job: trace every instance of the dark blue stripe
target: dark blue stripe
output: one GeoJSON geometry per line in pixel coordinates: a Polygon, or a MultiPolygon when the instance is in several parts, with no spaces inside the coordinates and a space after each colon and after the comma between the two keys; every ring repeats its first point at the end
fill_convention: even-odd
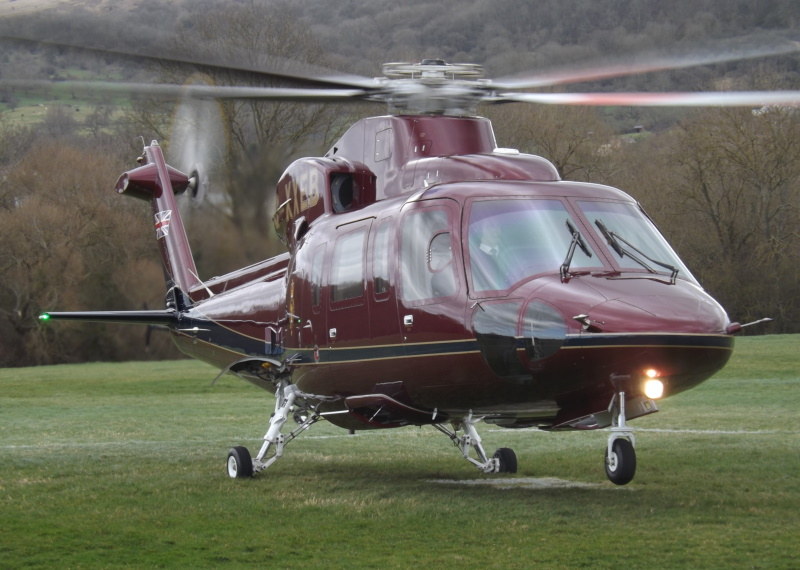
{"type": "Polygon", "coordinates": [[[639,346],[688,347],[697,348],[715,348],[732,349],[734,342],[733,337],[725,335],[660,334],[656,333],[638,334],[589,334],[567,337],[564,344],[564,348],[591,348],[606,347],[639,346]]]}

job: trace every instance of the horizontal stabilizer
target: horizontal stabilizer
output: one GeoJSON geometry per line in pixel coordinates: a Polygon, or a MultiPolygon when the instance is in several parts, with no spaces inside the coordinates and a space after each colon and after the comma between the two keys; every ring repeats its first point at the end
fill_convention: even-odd
{"type": "Polygon", "coordinates": [[[89,311],[67,312],[50,312],[44,313],[38,318],[42,321],[57,320],[73,320],[91,322],[124,323],[150,325],[163,325],[165,326],[177,323],[177,315],[174,311],[168,310],[143,310],[139,311],[89,311]]]}

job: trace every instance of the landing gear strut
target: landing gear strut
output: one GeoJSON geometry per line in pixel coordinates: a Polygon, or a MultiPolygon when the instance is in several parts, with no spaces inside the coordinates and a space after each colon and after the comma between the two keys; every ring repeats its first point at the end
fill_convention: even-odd
{"type": "Polygon", "coordinates": [[[612,415],[611,434],[609,435],[607,449],[605,453],[605,468],[607,476],[612,483],[619,485],[625,485],[633,479],[636,469],[635,438],[632,429],[626,424],[625,401],[625,392],[621,391],[613,396],[609,409],[612,415]]]}
{"type": "Polygon", "coordinates": [[[509,448],[498,448],[492,458],[488,458],[481,442],[482,441],[474,426],[484,418],[473,418],[471,411],[468,416],[459,421],[454,421],[452,431],[438,423],[433,426],[446,435],[453,441],[454,445],[460,449],[464,458],[485,473],[517,473],[517,459],[513,450],[509,448]],[[470,456],[471,448],[476,452],[477,459],[470,456]],[[465,432],[460,438],[457,434],[461,428],[465,432]]]}
{"type": "Polygon", "coordinates": [[[235,447],[230,450],[227,461],[227,473],[232,478],[247,478],[267,468],[283,455],[283,449],[285,445],[299,434],[322,418],[313,410],[295,411],[293,416],[300,425],[287,435],[281,433],[282,428],[293,411],[295,402],[302,394],[295,385],[291,384],[286,380],[280,380],[276,395],[275,411],[270,418],[270,425],[264,437],[264,442],[256,458],[252,460],[248,450],[244,447],[235,447]],[[269,455],[271,449],[273,454],[269,455]]]}

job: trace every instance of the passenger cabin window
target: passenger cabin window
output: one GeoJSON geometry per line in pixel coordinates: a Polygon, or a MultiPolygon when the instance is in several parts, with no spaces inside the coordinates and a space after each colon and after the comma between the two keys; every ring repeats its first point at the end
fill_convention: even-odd
{"type": "Polygon", "coordinates": [[[331,302],[334,303],[356,299],[363,296],[364,284],[364,250],[367,233],[365,229],[359,229],[343,235],[337,239],[333,253],[331,283],[331,302]]]}
{"type": "Polygon", "coordinates": [[[312,304],[314,308],[318,309],[321,303],[321,292],[325,245],[320,245],[314,253],[311,272],[312,304]]]}
{"type": "Polygon", "coordinates": [[[390,244],[391,222],[388,220],[381,223],[378,227],[375,235],[373,247],[373,277],[374,295],[377,300],[387,298],[389,291],[389,266],[390,244]]]}
{"type": "Polygon", "coordinates": [[[417,301],[447,297],[457,292],[457,282],[455,276],[453,250],[448,211],[443,209],[424,209],[412,212],[404,218],[402,233],[401,271],[402,277],[402,297],[404,301],[417,301]]]}

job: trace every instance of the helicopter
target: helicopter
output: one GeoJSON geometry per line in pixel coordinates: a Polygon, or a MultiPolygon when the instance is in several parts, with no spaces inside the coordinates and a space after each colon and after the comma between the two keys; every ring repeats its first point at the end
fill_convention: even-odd
{"type": "MultiPolygon", "coordinates": [[[[497,145],[490,120],[476,115],[476,105],[515,102],[551,104],[798,106],[800,92],[596,93],[544,93],[525,90],[743,57],[738,54],[688,63],[670,60],[496,80],[485,79],[481,66],[430,59],[415,63],[385,63],[380,79],[338,74],[258,70],[264,77],[304,82],[307,87],[106,84],[107,90],[204,99],[249,98],[314,102],[371,101],[387,104],[389,114],[357,120],[323,156],[296,159],[277,182],[274,228],[288,252],[205,282],[198,275],[175,196],[198,191],[201,175],[168,166],[158,141],[145,145],[137,167],[120,175],[115,192],[149,202],[157,241],[165,270],[167,292],[164,310],[46,312],[39,319],[142,324],[166,328],[182,353],[247,381],[276,395],[262,447],[253,456],[244,445],[231,448],[224,465],[230,478],[249,478],[276,463],[288,443],[322,419],[350,431],[428,425],[445,435],[469,463],[484,474],[515,473],[519,465],[514,451],[504,446],[489,455],[477,430],[481,422],[507,429],[533,428],[550,431],[609,429],[602,461],[609,481],[620,486],[631,482],[636,472],[635,434],[628,421],[657,412],[659,399],[693,388],[723,368],[733,352],[735,334],[745,326],[731,321],[724,309],[704,290],[635,199],[621,190],[599,184],[565,181],[547,159],[497,145]]],[[[94,89],[92,82],[59,82],[72,89],[94,89]]],[[[779,52],[797,51],[794,43],[779,52]]]]}

